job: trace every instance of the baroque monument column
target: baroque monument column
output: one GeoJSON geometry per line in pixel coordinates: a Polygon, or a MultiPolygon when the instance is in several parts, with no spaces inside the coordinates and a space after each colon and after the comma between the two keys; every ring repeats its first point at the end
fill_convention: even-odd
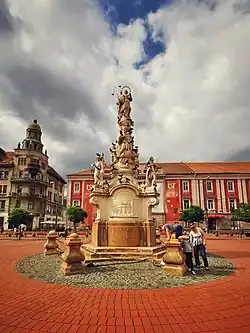
{"type": "Polygon", "coordinates": [[[86,258],[103,257],[108,256],[133,257],[136,253],[142,255],[164,251],[166,244],[156,245],[156,229],[152,219],[152,207],[159,203],[157,188],[156,177],[157,167],[152,156],[145,166],[146,181],[140,186],[138,182],[139,168],[139,155],[138,146],[135,146],[133,133],[134,123],[131,117],[132,108],[131,110],[132,96],[131,89],[127,86],[122,87],[118,86],[116,90],[113,94],[117,97],[117,138],[110,149],[111,157],[111,181],[104,180],[104,171],[105,165],[104,154],[96,154],[96,160],[93,165],[94,169],[94,183],[90,197],[90,201],[96,208],[96,219],[93,225],[92,234],[92,243],[84,245],[86,258]]]}

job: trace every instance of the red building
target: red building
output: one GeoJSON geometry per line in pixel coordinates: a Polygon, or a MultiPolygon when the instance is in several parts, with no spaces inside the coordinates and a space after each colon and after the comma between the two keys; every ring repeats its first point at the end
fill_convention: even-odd
{"type": "MultiPolygon", "coordinates": [[[[172,223],[179,218],[181,210],[187,208],[191,205],[197,205],[208,212],[208,221],[211,228],[219,225],[228,224],[230,220],[230,214],[231,208],[236,208],[239,203],[250,203],[250,162],[224,162],[186,163],[181,162],[177,163],[157,163],[159,170],[157,174],[158,188],[160,195],[160,203],[153,210],[158,226],[167,222],[172,223]]],[[[90,169],[73,174],[68,175],[68,205],[78,205],[88,212],[88,224],[91,225],[95,217],[95,213],[92,206],[88,200],[93,182],[93,173],[90,169]]],[[[109,168],[105,172],[105,176],[108,180],[110,176],[109,168]]],[[[145,173],[141,172],[139,179],[143,181],[145,177],[145,173]]]]}

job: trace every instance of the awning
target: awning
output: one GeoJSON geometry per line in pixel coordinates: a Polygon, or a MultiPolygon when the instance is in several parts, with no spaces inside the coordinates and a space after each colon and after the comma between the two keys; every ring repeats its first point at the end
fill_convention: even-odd
{"type": "Polygon", "coordinates": [[[225,216],[222,214],[208,214],[208,218],[222,218],[225,216]]]}
{"type": "MultiPolygon", "coordinates": [[[[54,221],[45,221],[43,222],[39,223],[41,224],[56,224],[56,222],[54,221]]],[[[65,224],[65,222],[63,221],[58,221],[57,224],[65,224]]]]}

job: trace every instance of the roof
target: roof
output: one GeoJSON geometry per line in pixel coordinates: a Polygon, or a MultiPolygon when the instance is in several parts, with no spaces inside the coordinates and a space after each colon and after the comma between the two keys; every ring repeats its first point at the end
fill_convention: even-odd
{"type": "Polygon", "coordinates": [[[162,172],[165,174],[191,174],[193,173],[192,170],[183,163],[182,162],[178,162],[176,163],[156,163],[161,169],[162,167],[162,172]]]}
{"type": "Polygon", "coordinates": [[[38,125],[36,118],[35,120],[34,118],[33,123],[29,124],[27,129],[35,130],[41,132],[41,128],[39,124],[38,125]]]}
{"type": "MultiPolygon", "coordinates": [[[[164,174],[178,175],[189,174],[226,174],[224,173],[231,174],[250,174],[250,162],[173,162],[165,163],[159,162],[161,163],[156,163],[160,170],[164,174]]],[[[93,170],[83,170],[77,173],[66,175],[70,177],[88,176],[93,174],[93,170]]],[[[110,173],[110,168],[108,165],[105,170],[105,173],[110,173]]],[[[140,167],[141,172],[143,172],[143,166],[146,164],[141,162],[140,167]]]]}
{"type": "Polygon", "coordinates": [[[54,177],[57,178],[57,179],[65,184],[67,183],[62,176],[61,176],[57,173],[53,167],[49,166],[48,167],[48,174],[49,174],[54,177]]]}
{"type": "Polygon", "coordinates": [[[11,163],[13,162],[14,152],[6,152],[2,151],[6,154],[3,154],[3,157],[4,158],[0,159],[0,165],[12,164],[11,163]]]}
{"type": "Polygon", "coordinates": [[[190,163],[185,163],[186,166],[191,169],[194,173],[199,174],[226,174],[224,173],[231,174],[250,174],[250,162],[192,162],[190,163]]]}

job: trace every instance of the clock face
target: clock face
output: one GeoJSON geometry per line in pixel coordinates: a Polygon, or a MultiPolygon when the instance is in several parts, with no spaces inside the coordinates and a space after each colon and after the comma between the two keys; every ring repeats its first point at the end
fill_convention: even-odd
{"type": "Polygon", "coordinates": [[[168,183],[168,189],[174,190],[175,188],[175,183],[168,183]]]}

